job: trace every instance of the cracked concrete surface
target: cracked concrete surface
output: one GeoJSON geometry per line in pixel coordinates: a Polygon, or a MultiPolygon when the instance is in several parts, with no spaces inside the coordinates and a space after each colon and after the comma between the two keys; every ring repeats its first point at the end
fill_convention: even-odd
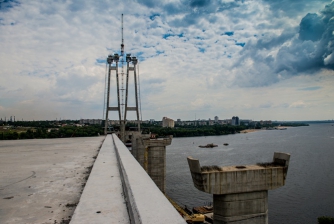
{"type": "Polygon", "coordinates": [[[68,223],[74,211],[76,203],[78,203],[83,187],[86,182],[86,178],[97,155],[105,136],[98,137],[71,138],[51,139],[11,140],[0,141],[0,223],[5,224],[23,223],[30,224],[68,223]]]}

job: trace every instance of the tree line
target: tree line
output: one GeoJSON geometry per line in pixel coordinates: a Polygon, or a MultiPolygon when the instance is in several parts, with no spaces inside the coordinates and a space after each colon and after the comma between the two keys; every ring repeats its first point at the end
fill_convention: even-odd
{"type": "Polygon", "coordinates": [[[155,134],[159,137],[164,136],[173,135],[173,137],[187,137],[204,136],[223,135],[239,133],[241,131],[246,129],[246,127],[244,126],[219,125],[214,125],[212,126],[190,126],[184,127],[168,128],[153,126],[149,127],[150,131],[155,134]]]}
{"type": "Polygon", "coordinates": [[[14,129],[12,129],[8,131],[3,131],[0,135],[0,140],[5,140],[28,139],[32,139],[37,138],[35,139],[48,138],[55,138],[78,137],[82,137],[97,136],[102,133],[103,133],[103,128],[99,125],[90,125],[88,126],[84,126],[80,127],[74,126],[68,126],[53,128],[49,129],[44,127],[30,128],[25,131],[17,131],[14,129]]]}

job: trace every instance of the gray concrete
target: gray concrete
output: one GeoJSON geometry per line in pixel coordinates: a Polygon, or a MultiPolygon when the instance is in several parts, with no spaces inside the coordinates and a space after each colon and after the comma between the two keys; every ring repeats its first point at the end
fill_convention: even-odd
{"type": "Polygon", "coordinates": [[[251,192],[231,194],[217,195],[213,195],[213,199],[214,217],[215,223],[219,223],[248,224],[264,224],[268,223],[268,191],[259,191],[257,192],[251,192]]]}
{"type": "Polygon", "coordinates": [[[139,132],[131,132],[129,135],[131,134],[131,140],[132,148],[131,152],[132,154],[136,159],[140,165],[144,168],[145,156],[145,147],[143,142],[143,138],[149,138],[149,136],[145,136],[145,137],[139,132]]]}
{"type": "Polygon", "coordinates": [[[155,184],[150,177],[132,155],[122,142],[113,134],[114,143],[118,154],[118,160],[121,171],[121,177],[123,180],[123,187],[127,200],[128,209],[131,214],[129,214],[133,223],[143,223],[147,224],[166,223],[171,223],[175,224],[182,223],[186,223],[185,221],[155,184]]]}
{"type": "Polygon", "coordinates": [[[72,224],[109,223],[121,223],[123,224],[130,223],[123,192],[120,174],[114,146],[111,135],[108,135],[105,140],[102,146],[86,185],[72,219],[70,223],[72,224]]]}
{"type": "Polygon", "coordinates": [[[150,139],[150,135],[143,135],[138,132],[133,132],[131,140],[132,142],[132,153],[138,162],[146,171],[162,192],[165,193],[166,173],[166,146],[171,144],[172,140],[172,136],[169,136],[169,138],[154,139],[150,139]]]}
{"type": "Polygon", "coordinates": [[[207,193],[213,194],[214,218],[214,224],[268,224],[268,190],[275,189],[284,186],[289,164],[290,154],[275,152],[272,163],[260,165],[234,166],[201,169],[199,160],[188,157],[188,162],[194,185],[197,189],[207,193]]]}
{"type": "Polygon", "coordinates": [[[28,224],[55,223],[59,223],[63,220],[68,220],[72,215],[74,210],[71,206],[79,201],[82,188],[82,184],[86,182],[85,178],[87,170],[86,168],[92,165],[99,148],[105,136],[99,137],[75,138],[49,139],[43,139],[4,141],[0,141],[0,223],[5,224],[24,223],[28,224]]]}
{"type": "Polygon", "coordinates": [[[165,193],[166,171],[166,146],[171,144],[172,140],[172,136],[168,137],[170,138],[158,139],[145,139],[143,140],[145,147],[146,145],[145,152],[145,157],[144,168],[155,183],[162,192],[165,193]]]}

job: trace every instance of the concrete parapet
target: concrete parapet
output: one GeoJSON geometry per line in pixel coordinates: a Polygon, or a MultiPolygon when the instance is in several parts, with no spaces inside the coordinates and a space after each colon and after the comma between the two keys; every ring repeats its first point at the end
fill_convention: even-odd
{"type": "Polygon", "coordinates": [[[279,187],[284,186],[285,182],[290,158],[290,154],[274,152],[273,162],[254,165],[220,167],[216,166],[206,167],[201,167],[199,161],[190,157],[187,158],[194,185],[199,190],[208,193],[213,194],[214,214],[214,224],[218,223],[225,224],[230,223],[247,224],[254,223],[259,224],[264,223],[268,223],[268,191],[279,187]]]}
{"type": "Polygon", "coordinates": [[[123,190],[116,155],[115,148],[112,141],[111,135],[107,135],[102,145],[99,153],[96,159],[90,175],[85,186],[85,187],[70,223],[72,224],[109,223],[130,223],[129,217],[123,194],[123,190]]]}
{"type": "Polygon", "coordinates": [[[123,185],[124,192],[126,196],[126,199],[131,218],[131,223],[146,223],[144,224],[157,223],[186,223],[185,221],[174,208],[145,171],[131,154],[122,142],[118,139],[116,135],[113,135],[114,144],[117,152],[118,152],[118,159],[123,185]]]}
{"type": "Polygon", "coordinates": [[[92,223],[96,224],[113,223],[149,224],[164,223],[186,224],[185,221],[179,214],[140,165],[131,154],[126,146],[118,138],[115,134],[107,136],[102,146],[79,202],[70,224],[88,224],[92,223]]]}

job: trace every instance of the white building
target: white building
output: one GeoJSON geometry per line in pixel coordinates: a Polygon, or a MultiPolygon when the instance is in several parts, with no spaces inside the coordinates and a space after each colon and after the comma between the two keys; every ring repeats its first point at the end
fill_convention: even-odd
{"type": "Polygon", "coordinates": [[[169,127],[174,128],[175,123],[174,120],[167,117],[163,117],[162,122],[162,127],[169,127]]]}

